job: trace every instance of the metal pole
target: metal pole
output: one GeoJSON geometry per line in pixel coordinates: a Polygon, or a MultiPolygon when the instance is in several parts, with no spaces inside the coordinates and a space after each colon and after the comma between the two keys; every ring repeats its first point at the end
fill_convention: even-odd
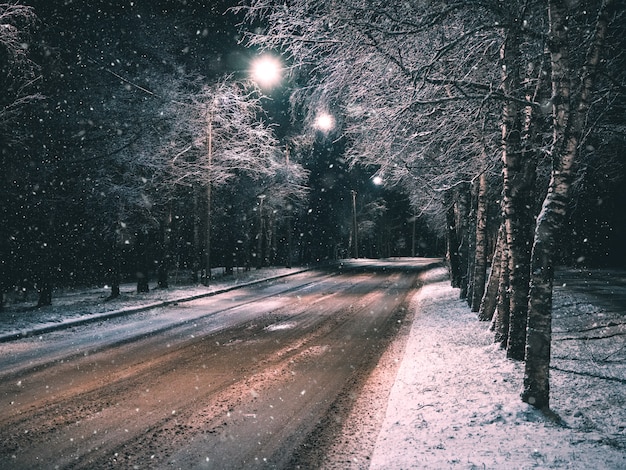
{"type": "Polygon", "coordinates": [[[355,251],[355,258],[359,259],[358,248],[358,230],[356,210],[356,198],[357,192],[354,190],[351,191],[352,195],[352,199],[353,219],[354,241],[355,251]]]}

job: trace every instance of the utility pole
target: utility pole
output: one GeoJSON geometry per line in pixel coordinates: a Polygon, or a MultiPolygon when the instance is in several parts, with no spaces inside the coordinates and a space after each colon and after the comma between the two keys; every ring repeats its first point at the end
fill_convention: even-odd
{"type": "Polygon", "coordinates": [[[263,249],[264,228],[263,207],[263,202],[266,196],[264,195],[258,195],[259,203],[259,228],[257,244],[257,270],[263,267],[264,258],[263,249]]]}
{"type": "Polygon", "coordinates": [[[356,198],[357,192],[354,190],[351,191],[352,197],[352,202],[353,222],[353,226],[355,254],[355,258],[359,259],[358,248],[358,230],[356,210],[356,198]]]}
{"type": "Polygon", "coordinates": [[[210,285],[211,275],[211,202],[212,204],[211,195],[211,169],[213,154],[213,105],[208,109],[207,116],[207,133],[206,138],[207,152],[208,174],[206,191],[207,203],[207,214],[206,237],[205,248],[206,246],[205,259],[205,276],[203,284],[207,286],[210,285]]]}

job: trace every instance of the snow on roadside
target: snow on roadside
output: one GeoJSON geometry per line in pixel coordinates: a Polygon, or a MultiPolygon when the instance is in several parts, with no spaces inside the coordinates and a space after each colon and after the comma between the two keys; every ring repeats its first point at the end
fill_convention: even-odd
{"type": "Polygon", "coordinates": [[[216,268],[215,278],[209,286],[180,281],[173,277],[170,281],[172,285],[169,289],[158,289],[153,285],[148,293],[136,293],[136,284],[130,283],[121,285],[121,295],[118,299],[107,301],[110,291],[107,286],[90,288],[80,287],[55,290],[53,294],[52,305],[40,308],[35,307],[37,300],[33,291],[26,302],[9,301],[0,313],[0,337],[8,337],[19,334],[27,334],[30,330],[69,323],[89,317],[145,307],[165,302],[202,295],[255,281],[298,272],[303,268],[268,268],[245,271],[238,270],[233,276],[221,276],[221,268],[216,268]]]}
{"type": "MultiPolygon", "coordinates": [[[[580,427],[577,422],[585,415],[574,412],[565,418],[566,425],[556,423],[520,400],[523,372],[522,364],[507,360],[503,351],[495,345],[488,324],[479,322],[464,301],[458,299],[458,290],[450,287],[448,280],[441,280],[446,270],[440,269],[429,272],[432,282],[423,287],[414,298],[415,317],[403,359],[391,392],[385,420],[378,437],[371,462],[370,469],[434,469],[455,468],[472,469],[525,468],[626,469],[626,452],[622,446],[610,444],[598,430],[603,428],[600,414],[595,415],[596,423],[593,428],[580,427]]],[[[554,411],[579,409],[578,377],[555,377],[558,399],[553,399],[554,411]]],[[[606,393],[614,399],[603,410],[608,421],[615,412],[623,418],[624,392],[620,382],[603,382],[601,386],[615,389],[606,393]]],[[[595,399],[601,403],[603,396],[598,389],[595,399]]]]}

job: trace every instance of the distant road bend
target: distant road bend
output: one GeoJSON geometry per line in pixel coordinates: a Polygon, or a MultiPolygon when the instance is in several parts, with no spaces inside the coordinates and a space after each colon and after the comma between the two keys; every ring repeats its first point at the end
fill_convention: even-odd
{"type": "Polygon", "coordinates": [[[340,270],[312,271],[219,295],[3,344],[0,356],[0,468],[25,469],[46,468],[216,468],[293,468],[308,466],[310,449],[319,454],[321,443],[330,441],[346,413],[346,396],[357,394],[407,315],[408,302],[420,283],[419,274],[439,263],[431,258],[347,263],[340,270]]]}

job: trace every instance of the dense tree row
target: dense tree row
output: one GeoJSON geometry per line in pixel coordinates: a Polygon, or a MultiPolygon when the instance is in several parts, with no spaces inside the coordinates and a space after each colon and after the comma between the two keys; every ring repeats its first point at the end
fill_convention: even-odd
{"type": "Polygon", "coordinates": [[[33,8],[0,3],[0,36],[3,69],[2,138],[1,291],[37,287],[40,306],[52,302],[52,285],[108,282],[112,297],[119,295],[119,283],[125,276],[137,277],[139,291],[148,289],[148,274],[156,271],[160,288],[168,285],[167,273],[176,266],[208,284],[211,267],[257,266],[273,263],[291,263],[293,219],[300,214],[305,201],[307,173],[300,162],[300,148],[293,145],[288,158],[285,141],[279,141],[262,105],[263,93],[245,76],[225,76],[219,66],[211,65],[208,77],[190,72],[192,59],[178,52],[190,43],[190,14],[169,18],[167,11],[150,9],[125,12],[93,8],[73,10],[75,26],[69,30],[44,4],[41,10],[47,13],[37,21],[33,8]]]}
{"type": "Polygon", "coordinates": [[[322,0],[249,0],[241,7],[250,21],[269,25],[249,36],[251,45],[287,52],[311,85],[294,97],[310,113],[323,106],[340,114],[349,158],[354,164],[369,165],[390,186],[401,187],[409,195],[417,214],[430,219],[447,238],[452,281],[482,320],[490,320],[509,357],[526,361],[523,400],[540,408],[549,407],[549,374],[553,267],[566,256],[585,261],[584,247],[569,253],[559,249],[569,224],[572,238],[583,242],[587,224],[578,222],[615,204],[589,188],[607,185],[613,193],[624,178],[623,148],[624,75],[623,48],[624,8],[620,2],[547,0],[513,1],[406,1],[350,0],[341,2],[322,0]],[[573,219],[567,209],[590,212],[573,219]]]}

